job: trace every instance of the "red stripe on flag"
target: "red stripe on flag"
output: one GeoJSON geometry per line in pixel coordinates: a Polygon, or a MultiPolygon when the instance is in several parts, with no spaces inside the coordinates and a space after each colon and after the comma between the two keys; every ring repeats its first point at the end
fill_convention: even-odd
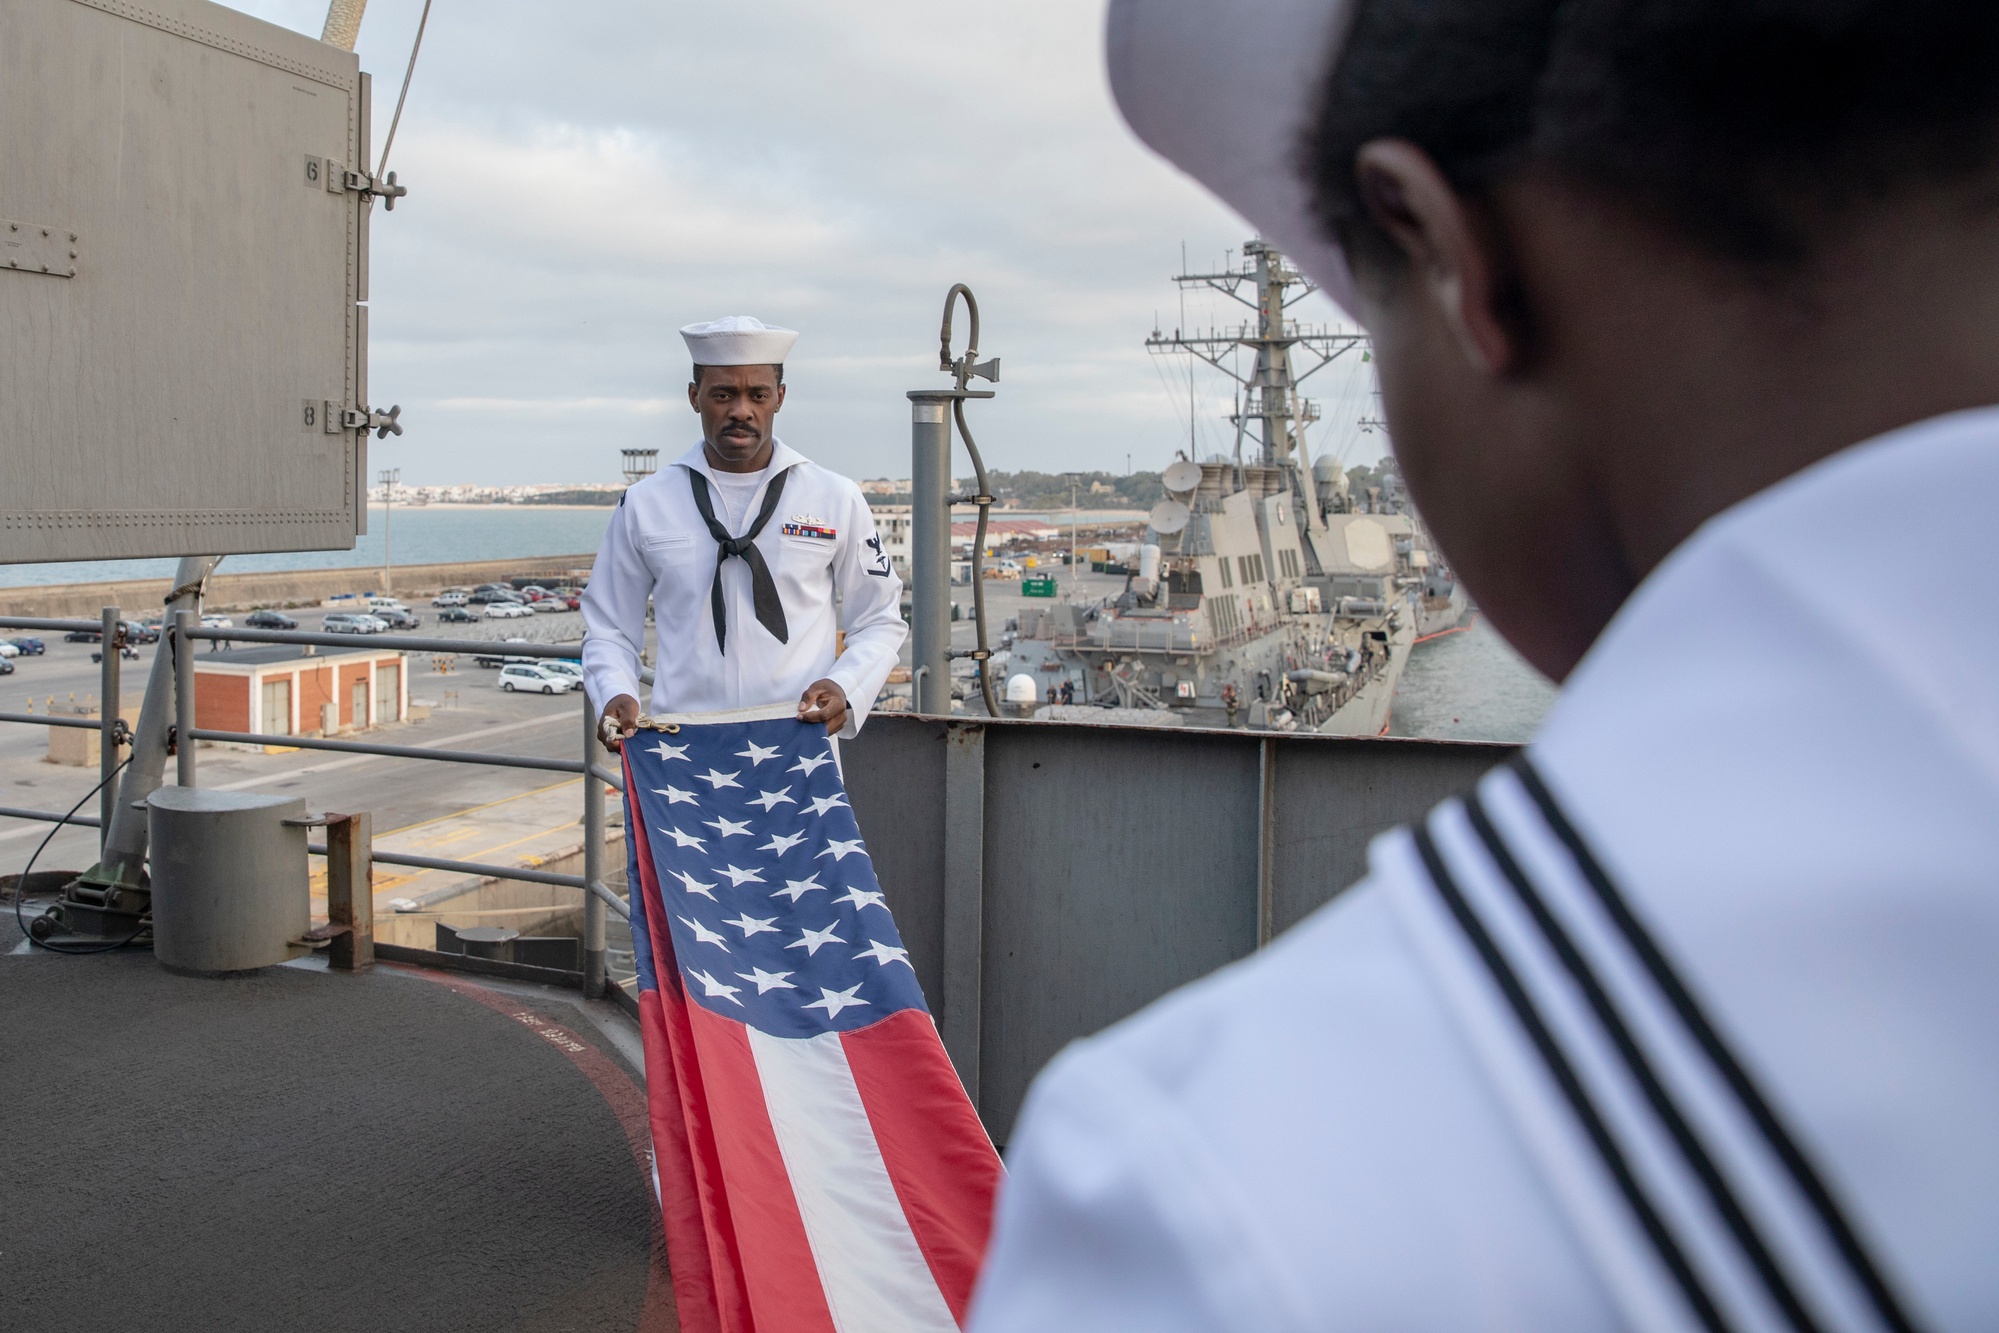
{"type": "Polygon", "coordinates": [[[1002,1175],[1001,1163],[944,1049],[931,1017],[920,1010],[904,1010],[868,1027],[842,1034],[842,1044],[885,1164],[912,1231],[951,1312],[962,1326],[990,1233],[994,1201],[1002,1175]]]}
{"type": "Polygon", "coordinates": [[[714,1134],[755,1328],[773,1333],[836,1333],[817,1267],[770,1118],[745,1025],[690,1003],[686,1010],[714,1114],[714,1134]]]}
{"type": "MultiPolygon", "coordinates": [[[[687,1016],[688,1010],[670,938],[661,921],[663,907],[644,821],[628,808],[626,824],[633,837],[659,990],[640,992],[640,1005],[655,1164],[677,1309],[684,1333],[749,1333],[754,1328],[728,1217],[720,1164],[715,1150],[687,1016]]],[[[628,792],[633,778],[627,766],[628,792]]]]}

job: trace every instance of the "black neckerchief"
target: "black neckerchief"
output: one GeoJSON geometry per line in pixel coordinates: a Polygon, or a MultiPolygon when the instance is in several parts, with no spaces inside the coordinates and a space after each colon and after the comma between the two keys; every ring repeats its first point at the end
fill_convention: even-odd
{"type": "Polygon", "coordinates": [[[732,556],[744,559],[751,569],[753,588],[753,603],[757,620],[781,643],[788,642],[788,627],[782,604],[766,562],[754,542],[772,516],[783,492],[789,469],[778,472],[770,481],[760,510],[745,535],[733,538],[716,517],[707,479],[698,469],[688,468],[695,504],[720,550],[711,589],[711,603],[718,650],[726,652],[726,614],[721,575],[721,563],[732,556]]]}

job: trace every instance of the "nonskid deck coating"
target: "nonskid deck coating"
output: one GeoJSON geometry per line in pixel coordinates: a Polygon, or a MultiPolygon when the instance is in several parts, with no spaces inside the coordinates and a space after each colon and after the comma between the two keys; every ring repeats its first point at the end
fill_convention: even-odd
{"type": "Polygon", "coordinates": [[[357,977],[287,967],[224,981],[172,976],[142,952],[83,958],[16,954],[11,904],[0,904],[0,1089],[0,1192],[6,1220],[0,1330],[590,1330],[674,1327],[656,1247],[657,1213],[626,1127],[597,1083],[638,1074],[564,996],[513,989],[475,999],[465,978],[433,979],[387,966],[357,977]]]}

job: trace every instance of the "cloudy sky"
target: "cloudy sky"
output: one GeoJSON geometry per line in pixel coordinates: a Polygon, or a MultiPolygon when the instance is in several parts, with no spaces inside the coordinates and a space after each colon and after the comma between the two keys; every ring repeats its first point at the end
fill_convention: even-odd
{"type": "MultiPolygon", "coordinates": [[[[408,434],[375,447],[375,461],[415,483],[616,480],[620,448],[648,444],[676,454],[694,440],[679,325],[736,312],[801,329],[779,433],[809,456],[854,476],[908,475],[908,389],[938,385],[934,342],[944,290],[967,281],[982,302],[984,352],[1004,359],[999,397],[974,417],[989,466],[1046,470],[1160,468],[1189,437],[1188,364],[1143,349],[1156,317],[1169,330],[1184,317],[1172,277],[1182,261],[1214,268],[1250,234],[1243,222],[1139,144],[1115,113],[1101,68],[1101,0],[1016,0],[977,7],[896,0],[600,0],[560,5],[504,0],[436,0],[390,164],[412,193],[373,223],[371,395],[403,405],[408,434]]],[[[387,130],[422,0],[371,0],[358,43],[363,67],[374,75],[376,152],[387,130]]],[[[1365,368],[1332,367],[1308,384],[1326,413],[1317,438],[1354,463],[1379,455],[1382,437],[1354,429],[1370,398],[1365,368]]],[[[1210,371],[1193,382],[1202,453],[1230,444],[1225,380],[1210,371]]],[[[325,0],[237,0],[255,15],[318,36],[325,0]]],[[[1188,298],[1188,326],[1240,317],[1225,301],[1188,298]]],[[[1337,312],[1315,296],[1299,315],[1330,322],[1337,312]]]]}

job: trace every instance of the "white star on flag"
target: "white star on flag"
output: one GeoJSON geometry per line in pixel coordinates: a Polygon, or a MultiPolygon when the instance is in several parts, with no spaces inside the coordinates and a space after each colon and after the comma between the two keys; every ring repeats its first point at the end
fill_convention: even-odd
{"type": "Polygon", "coordinates": [[[803,757],[787,771],[797,771],[810,775],[818,767],[833,761],[830,754],[820,756],[814,757],[807,756],[803,757]]]}
{"type": "Polygon", "coordinates": [[[829,840],[826,848],[817,854],[816,858],[830,855],[838,862],[843,860],[847,854],[865,854],[862,840],[857,838],[850,840],[829,840]]]}
{"type": "Polygon", "coordinates": [[[835,922],[818,931],[802,929],[800,939],[784,946],[788,948],[806,948],[809,957],[815,956],[818,948],[829,943],[845,943],[844,939],[834,934],[839,925],[835,922]]]}
{"type": "Polygon", "coordinates": [[[707,928],[698,922],[681,916],[679,919],[693,931],[698,942],[717,945],[726,951],[730,951],[724,936],[707,928]]]}
{"type": "Polygon", "coordinates": [[[761,791],[758,797],[749,798],[748,804],[761,806],[767,813],[780,803],[796,803],[787,789],[782,791],[761,791]]]}
{"type": "Polygon", "coordinates": [[[755,765],[777,756],[780,752],[778,747],[762,747],[753,742],[748,742],[748,747],[745,751],[735,752],[738,757],[746,757],[755,765]]]}
{"type": "Polygon", "coordinates": [[[691,846],[705,852],[705,840],[685,833],[677,828],[663,828],[658,830],[673,837],[677,845],[683,847],[691,846]]]}
{"type": "Polygon", "coordinates": [[[704,896],[714,902],[713,885],[701,882],[689,873],[682,871],[669,872],[681,880],[687,892],[704,896]]]}
{"type": "Polygon", "coordinates": [[[886,909],[884,892],[863,890],[856,886],[850,888],[847,894],[833,900],[837,902],[852,902],[857,910],[869,906],[878,906],[886,909]]]}
{"type": "Polygon", "coordinates": [[[832,796],[812,798],[811,805],[813,814],[823,816],[829,810],[846,804],[843,796],[836,794],[832,796]]]}
{"type": "Polygon", "coordinates": [[[687,746],[674,746],[661,741],[650,751],[664,760],[687,760],[686,754],[687,746]]]}
{"type": "Polygon", "coordinates": [[[874,958],[881,967],[896,961],[908,966],[907,949],[892,946],[870,939],[868,949],[856,951],[854,958],[874,958]]]}
{"type": "Polygon", "coordinates": [[[708,773],[695,775],[698,779],[711,783],[711,789],[719,789],[725,787],[739,787],[740,785],[736,780],[739,775],[734,773],[724,774],[717,769],[711,768],[708,773]]]}
{"type": "Polygon", "coordinates": [[[704,826],[716,829],[721,837],[736,836],[749,836],[749,826],[747,821],[732,821],[718,816],[717,820],[703,821],[704,826]]]}
{"type": "Polygon", "coordinates": [[[826,1010],[829,1017],[836,1017],[843,1008],[869,1005],[868,1001],[856,998],[855,992],[859,989],[861,982],[841,992],[822,987],[822,995],[820,1000],[809,1002],[802,1007],[809,1008],[822,1008],[826,1010]]]}
{"type": "Polygon", "coordinates": [[[703,984],[706,996],[726,998],[740,1006],[742,1002],[735,997],[740,988],[723,984],[709,974],[689,969],[689,975],[703,984]]]}
{"type": "Polygon", "coordinates": [[[740,869],[731,864],[716,872],[727,876],[732,880],[732,887],[740,888],[744,883],[764,883],[760,872],[754,869],[740,869]]]}
{"type": "Polygon", "coordinates": [[[773,834],[770,841],[758,848],[781,855],[805,839],[805,834],[793,834],[785,835],[773,834]]]}
{"type": "Polygon", "coordinates": [[[670,785],[664,789],[652,789],[654,793],[667,796],[669,805],[676,803],[699,804],[692,792],[680,789],[670,785]]]}
{"type": "Polygon", "coordinates": [[[787,880],[784,888],[773,890],[771,896],[787,895],[794,904],[804,893],[815,890],[822,890],[828,887],[817,882],[816,873],[803,880],[787,880]]]}
{"type": "Polygon", "coordinates": [[[751,982],[757,986],[759,995],[764,994],[773,989],[797,989],[795,985],[787,980],[794,973],[788,972],[767,972],[760,968],[754,968],[751,974],[736,973],[741,979],[751,982]]]}
{"type": "Polygon", "coordinates": [[[759,919],[749,917],[745,911],[738,919],[725,919],[724,924],[736,927],[748,938],[760,933],[778,933],[774,923],[776,918],[759,919]]]}

